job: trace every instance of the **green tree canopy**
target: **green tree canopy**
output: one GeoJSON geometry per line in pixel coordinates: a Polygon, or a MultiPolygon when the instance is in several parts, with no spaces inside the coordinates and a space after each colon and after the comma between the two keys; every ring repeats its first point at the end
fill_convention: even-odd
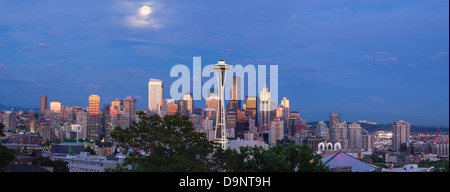
{"type": "MultiPolygon", "coordinates": [[[[7,148],[0,143],[0,168],[7,166],[9,162],[15,159],[16,157],[16,153],[12,150],[7,148]]],[[[4,137],[5,135],[3,132],[3,130],[5,126],[1,123],[0,124],[0,137],[4,137]]]]}
{"type": "Polygon", "coordinates": [[[176,172],[194,172],[211,171],[211,163],[209,163],[207,156],[213,152],[214,148],[214,143],[206,139],[206,135],[195,131],[192,124],[187,116],[168,115],[163,118],[157,115],[147,117],[142,111],[138,112],[140,121],[131,123],[133,124],[127,128],[116,127],[111,134],[112,138],[119,142],[119,146],[128,154],[124,161],[124,165],[133,165],[133,171],[176,172]]]}
{"type": "Polygon", "coordinates": [[[87,146],[86,148],[85,146],[84,152],[89,152],[91,156],[92,155],[96,155],[96,153],[91,147],[87,146]]]}
{"type": "Polygon", "coordinates": [[[218,150],[215,154],[214,158],[218,169],[229,172],[307,172],[319,172],[328,171],[328,168],[322,164],[320,156],[315,155],[314,151],[305,145],[290,145],[286,146],[278,145],[267,150],[266,150],[261,147],[240,147],[240,154],[235,150],[218,150]]]}

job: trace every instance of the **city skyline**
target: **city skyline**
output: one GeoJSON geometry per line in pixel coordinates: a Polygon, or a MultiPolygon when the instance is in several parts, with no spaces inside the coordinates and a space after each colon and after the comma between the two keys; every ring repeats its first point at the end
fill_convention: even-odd
{"type": "MultiPolygon", "coordinates": [[[[268,1],[228,2],[204,2],[202,7],[195,6],[200,2],[171,2],[153,1],[137,3],[116,0],[109,2],[53,2],[49,4],[26,1],[16,2],[0,1],[0,10],[11,17],[0,19],[0,89],[5,91],[0,96],[0,104],[14,106],[39,108],[38,98],[43,94],[47,95],[49,101],[59,100],[65,106],[88,106],[88,96],[95,93],[101,97],[101,106],[116,98],[132,97],[137,99],[138,109],[147,109],[147,83],[150,78],[160,79],[169,86],[176,79],[169,76],[170,68],[177,64],[191,65],[193,56],[202,56],[202,66],[215,63],[223,50],[223,59],[232,65],[279,65],[279,99],[286,96],[290,101],[290,110],[300,112],[307,121],[325,121],[330,113],[341,113],[341,119],[354,122],[361,120],[389,123],[402,119],[416,125],[449,126],[448,51],[448,1],[368,2],[336,2],[332,1],[314,2],[278,2],[274,4],[268,1]],[[150,12],[138,12],[148,16],[145,20],[135,16],[135,12],[146,3],[152,8],[150,12]],[[75,11],[60,11],[69,6],[75,11]],[[225,13],[217,15],[216,10],[225,13]]],[[[205,100],[195,101],[195,107],[205,107],[205,100]]],[[[163,95],[170,95],[167,85],[163,95]]]]}

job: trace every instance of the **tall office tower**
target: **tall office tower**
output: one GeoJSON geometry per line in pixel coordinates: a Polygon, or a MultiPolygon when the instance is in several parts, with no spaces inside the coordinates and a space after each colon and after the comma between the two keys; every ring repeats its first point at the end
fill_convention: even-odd
{"type": "Polygon", "coordinates": [[[117,109],[115,108],[110,107],[110,111],[109,112],[111,125],[109,126],[112,126],[114,128],[118,126],[119,126],[119,113],[117,109]]]}
{"type": "Polygon", "coordinates": [[[3,120],[2,124],[6,125],[5,126],[5,131],[14,130],[16,130],[17,122],[16,117],[17,119],[16,113],[13,108],[11,111],[5,111],[3,114],[3,120]]]}
{"type": "Polygon", "coordinates": [[[280,104],[280,106],[276,107],[275,114],[275,116],[273,118],[283,119],[283,108],[280,104]]]}
{"type": "Polygon", "coordinates": [[[392,138],[392,150],[395,151],[400,151],[400,147],[402,143],[407,143],[410,139],[410,123],[403,120],[399,120],[393,123],[392,124],[393,133],[392,138]]]}
{"type": "Polygon", "coordinates": [[[238,111],[236,110],[240,109],[240,100],[230,100],[229,104],[227,106],[227,114],[230,111],[238,111]]]}
{"type": "Polygon", "coordinates": [[[188,92],[183,96],[182,100],[186,101],[187,102],[187,106],[188,114],[192,114],[193,112],[194,104],[192,94],[189,92],[188,92]]]}
{"type": "Polygon", "coordinates": [[[55,130],[51,128],[49,123],[48,122],[44,122],[40,124],[39,133],[39,134],[42,138],[42,141],[48,142],[46,141],[53,142],[55,141],[55,130]]]}
{"type": "Polygon", "coordinates": [[[55,132],[53,133],[58,133],[58,131],[59,131],[62,124],[62,122],[61,113],[57,112],[52,112],[50,115],[50,129],[51,129],[55,132]]]}
{"type": "Polygon", "coordinates": [[[177,108],[177,112],[178,112],[180,116],[185,116],[189,117],[189,113],[187,105],[188,101],[184,100],[178,100],[177,103],[178,104],[177,108]]]}
{"type": "Polygon", "coordinates": [[[111,101],[111,103],[110,107],[113,108],[117,109],[119,113],[122,109],[123,111],[123,104],[122,100],[118,99],[115,99],[111,101]]]}
{"type": "Polygon", "coordinates": [[[374,151],[374,135],[366,134],[367,135],[362,135],[362,149],[365,151],[374,151]]]}
{"type": "Polygon", "coordinates": [[[207,137],[207,139],[211,141],[215,139],[216,138],[215,133],[214,127],[213,125],[213,121],[211,118],[210,120],[208,116],[203,120],[202,125],[203,125],[203,129],[206,133],[207,137]]]}
{"type": "MultiPolygon", "coordinates": [[[[257,128],[258,128],[258,104],[257,106],[258,101],[258,97],[254,96],[247,96],[246,98],[246,102],[245,107],[246,105],[245,113],[248,118],[252,118],[255,122],[254,123],[254,127],[257,128]]],[[[250,124],[249,127],[250,129],[250,124]]]]}
{"type": "Polygon", "coordinates": [[[284,124],[284,120],[279,120],[281,119],[277,118],[273,120],[272,120],[270,125],[269,138],[269,143],[271,146],[275,146],[276,145],[278,140],[282,140],[284,137],[284,130],[283,126],[284,124]]]}
{"type": "Polygon", "coordinates": [[[178,111],[178,104],[176,103],[168,103],[167,106],[167,115],[176,115],[176,114],[178,111]]]}
{"type": "Polygon", "coordinates": [[[245,111],[243,111],[239,109],[237,109],[236,114],[236,127],[235,129],[236,133],[236,137],[243,138],[245,133],[247,133],[249,130],[249,118],[246,116],[245,111]]]}
{"type": "Polygon", "coordinates": [[[161,108],[162,110],[163,102],[163,81],[162,81],[158,79],[150,79],[149,83],[148,84],[148,108],[150,111],[150,115],[156,114],[159,115],[161,108]]]}
{"type": "Polygon", "coordinates": [[[237,118],[236,111],[230,111],[230,113],[227,113],[226,116],[226,123],[227,137],[232,138],[236,138],[236,126],[237,118]]]}
{"type": "Polygon", "coordinates": [[[352,123],[348,125],[348,149],[355,149],[359,150],[362,149],[362,141],[361,126],[357,123],[352,123]]]}
{"type": "Polygon", "coordinates": [[[271,112],[270,107],[271,102],[270,97],[270,90],[269,90],[266,85],[260,92],[260,116],[259,131],[260,133],[267,132],[269,131],[270,125],[271,115],[270,117],[271,112]]]}
{"type": "Polygon", "coordinates": [[[251,133],[256,134],[257,132],[256,122],[255,119],[254,119],[251,117],[248,118],[249,120],[248,119],[249,123],[249,133],[251,133]]]}
{"type": "Polygon", "coordinates": [[[105,141],[111,141],[111,135],[110,135],[114,128],[114,127],[111,120],[111,105],[109,104],[105,104],[103,108],[103,113],[102,124],[103,130],[104,128],[105,141]]]}
{"type": "Polygon", "coordinates": [[[193,129],[194,127],[195,131],[200,132],[204,132],[204,130],[202,128],[202,118],[201,113],[199,114],[192,113],[194,114],[190,114],[190,120],[193,124],[193,129]]]}
{"type": "Polygon", "coordinates": [[[44,114],[46,109],[47,109],[47,96],[45,95],[41,95],[40,100],[40,113],[43,114],[44,114]]]}
{"type": "Polygon", "coordinates": [[[225,89],[226,76],[227,72],[231,70],[231,66],[226,64],[224,60],[220,59],[218,63],[212,66],[212,70],[216,73],[219,97],[219,110],[217,111],[218,117],[216,120],[216,131],[220,131],[220,139],[218,138],[216,142],[220,144],[222,149],[225,150],[228,148],[228,143],[226,127],[225,106],[224,87],[225,89]]]}
{"type": "Polygon", "coordinates": [[[290,108],[289,99],[288,101],[286,97],[283,97],[283,100],[281,100],[281,105],[283,109],[282,119],[284,120],[284,129],[286,137],[288,134],[289,136],[288,130],[290,126],[290,120],[289,122],[290,116],[290,108]]]}
{"type": "Polygon", "coordinates": [[[300,119],[300,113],[297,111],[293,111],[289,113],[290,118],[293,118],[300,119]]]}
{"type": "Polygon", "coordinates": [[[50,102],[50,109],[52,113],[61,113],[62,105],[61,107],[61,102],[57,100],[53,100],[55,101],[50,102]]]}
{"type": "Polygon", "coordinates": [[[128,113],[130,117],[130,122],[135,121],[137,120],[136,116],[137,110],[137,99],[133,98],[132,99],[130,95],[130,97],[128,97],[123,100],[124,108],[124,113],[128,113]]]}
{"type": "MultiPolygon", "coordinates": [[[[213,93],[209,94],[208,98],[205,99],[205,102],[206,108],[211,108],[215,110],[216,113],[216,115],[219,110],[219,96],[217,94],[213,93]]],[[[217,118],[216,116],[215,120],[217,118]]]]}
{"type": "Polygon", "coordinates": [[[89,102],[88,113],[87,126],[88,138],[91,140],[95,141],[99,141],[102,133],[101,130],[102,126],[101,125],[101,118],[102,116],[100,108],[100,97],[97,95],[92,94],[94,95],[89,96],[89,102]]]}
{"type": "Polygon", "coordinates": [[[331,128],[335,128],[336,124],[339,123],[340,123],[340,113],[330,113],[329,116],[329,127],[331,128]]]}
{"type": "Polygon", "coordinates": [[[230,90],[231,100],[239,100],[239,101],[243,100],[242,96],[241,87],[241,81],[240,77],[234,76],[233,75],[232,85],[232,89],[230,90]]]}
{"type": "Polygon", "coordinates": [[[80,111],[75,112],[76,118],[76,124],[79,124],[82,128],[82,130],[80,134],[79,133],[80,138],[86,139],[87,137],[87,126],[88,112],[84,109],[78,110],[80,111]]]}
{"type": "Polygon", "coordinates": [[[204,119],[209,118],[207,119],[212,120],[212,124],[214,125],[212,125],[214,132],[215,130],[215,124],[217,116],[215,110],[216,109],[208,108],[203,108],[201,113],[202,115],[202,119],[204,119]]]}
{"type": "Polygon", "coordinates": [[[226,114],[226,126],[227,130],[232,128],[235,129],[236,127],[237,118],[237,114],[236,111],[230,111],[230,112],[226,114]]]}
{"type": "Polygon", "coordinates": [[[334,124],[334,127],[330,127],[329,130],[329,138],[331,143],[335,143],[339,142],[340,143],[342,148],[345,149],[349,148],[348,147],[347,128],[347,123],[345,122],[342,122],[334,124]]]}
{"type": "Polygon", "coordinates": [[[319,121],[319,122],[316,126],[315,132],[315,136],[319,137],[323,137],[322,138],[328,141],[328,129],[327,125],[323,121],[319,121]]]}

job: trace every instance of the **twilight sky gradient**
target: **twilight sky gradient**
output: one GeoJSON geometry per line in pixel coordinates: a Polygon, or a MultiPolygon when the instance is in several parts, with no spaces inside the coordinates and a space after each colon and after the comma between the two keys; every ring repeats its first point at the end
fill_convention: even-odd
{"type": "MultiPolygon", "coordinates": [[[[150,77],[164,80],[165,98],[169,97],[170,84],[177,79],[169,77],[170,69],[178,63],[192,67],[192,56],[202,56],[202,66],[216,63],[222,50],[227,64],[279,65],[279,98],[286,97],[290,100],[292,110],[298,110],[307,121],[328,120],[328,113],[333,112],[341,113],[341,120],[353,121],[364,120],[390,123],[400,118],[418,125],[439,125],[449,127],[449,0],[414,1],[369,0],[359,1],[322,0],[318,1],[220,0],[202,1],[142,1],[98,0],[94,1],[24,0],[16,1],[0,0],[0,105],[39,107],[39,96],[46,93],[49,101],[57,99],[64,105],[87,106],[89,94],[100,94],[102,104],[109,103],[111,99],[132,96],[138,99],[138,109],[147,108],[147,83],[150,77]],[[144,4],[152,8],[143,15],[138,12],[144,4]]],[[[195,106],[204,107],[204,101],[196,101],[195,106]]]]}

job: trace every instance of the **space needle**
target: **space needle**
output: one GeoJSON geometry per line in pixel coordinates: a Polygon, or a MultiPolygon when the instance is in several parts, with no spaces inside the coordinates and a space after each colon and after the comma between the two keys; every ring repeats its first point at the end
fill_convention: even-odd
{"type": "Polygon", "coordinates": [[[225,112],[224,91],[226,75],[226,72],[230,71],[232,67],[231,66],[226,64],[224,60],[221,58],[218,62],[218,63],[212,66],[213,71],[216,72],[217,80],[218,84],[219,98],[219,111],[217,114],[218,118],[216,118],[216,131],[219,130],[221,131],[220,138],[216,138],[215,142],[220,144],[222,149],[225,150],[228,148],[228,142],[226,131],[226,123],[225,112]]]}

